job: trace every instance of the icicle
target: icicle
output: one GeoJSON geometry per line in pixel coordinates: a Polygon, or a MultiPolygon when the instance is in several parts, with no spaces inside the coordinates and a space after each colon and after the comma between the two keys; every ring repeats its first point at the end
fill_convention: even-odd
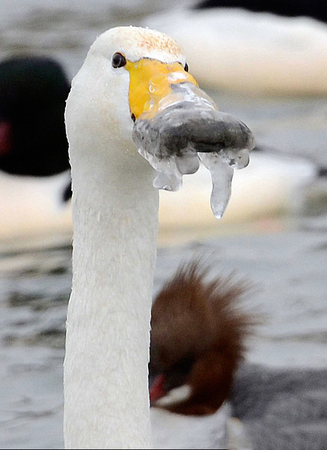
{"type": "Polygon", "coordinates": [[[216,218],[220,219],[223,215],[228,203],[231,193],[231,184],[234,170],[226,159],[223,154],[215,153],[199,153],[199,156],[205,167],[210,171],[212,182],[212,189],[210,201],[212,210],[216,218]]]}

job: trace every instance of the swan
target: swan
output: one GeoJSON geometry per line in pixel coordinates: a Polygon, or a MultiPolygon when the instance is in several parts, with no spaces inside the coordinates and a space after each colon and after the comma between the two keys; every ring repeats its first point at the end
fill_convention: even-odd
{"type": "Polygon", "coordinates": [[[0,226],[0,238],[5,239],[45,233],[54,230],[67,231],[71,229],[70,192],[70,170],[68,158],[68,148],[63,117],[65,102],[70,85],[61,65],[51,58],[43,56],[26,56],[22,55],[8,58],[0,62],[0,226]]]}
{"type": "Polygon", "coordinates": [[[187,71],[187,64],[181,48],[172,38],[153,30],[135,27],[117,27],[102,33],[92,45],[79,72],[75,77],[67,101],[65,116],[72,176],[74,237],[73,242],[73,280],[67,315],[66,351],[64,365],[64,424],[66,448],[150,448],[151,442],[148,385],[148,363],[151,303],[158,223],[158,190],[153,187],[178,188],[182,182],[182,173],[195,171],[199,165],[195,149],[211,170],[216,189],[213,193],[213,209],[218,217],[223,213],[228,195],[232,164],[247,165],[247,152],[254,147],[253,135],[245,125],[237,119],[217,111],[210,98],[198,88],[195,80],[187,71]]]}
{"type": "MultiPolygon", "coordinates": [[[[177,7],[163,13],[159,13],[146,17],[142,23],[145,26],[153,27],[172,36],[181,44],[188,56],[188,61],[193,74],[202,84],[214,88],[231,90],[254,95],[325,95],[327,91],[327,65],[326,61],[327,47],[327,24],[310,17],[287,17],[266,12],[264,5],[256,12],[246,10],[246,2],[233,3],[238,8],[228,8],[232,3],[225,2],[223,7],[204,9],[177,7]]],[[[274,8],[278,13],[278,5],[274,8]]]]}

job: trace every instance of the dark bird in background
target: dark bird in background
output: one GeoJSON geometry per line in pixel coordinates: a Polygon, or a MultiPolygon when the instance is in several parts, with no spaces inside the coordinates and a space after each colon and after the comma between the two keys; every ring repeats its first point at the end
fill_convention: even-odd
{"type": "Polygon", "coordinates": [[[323,0],[308,1],[306,0],[233,0],[204,0],[194,7],[196,9],[202,9],[222,7],[235,8],[242,8],[254,12],[268,12],[284,16],[290,17],[305,16],[314,18],[323,22],[327,22],[327,3],[323,0]]]}
{"type": "Polygon", "coordinates": [[[153,406],[172,389],[185,385],[190,388],[190,395],[182,400],[164,406],[164,408],[177,413],[191,415],[213,414],[226,399],[230,391],[234,374],[243,356],[245,349],[244,339],[250,331],[252,320],[251,316],[238,308],[238,300],[247,288],[244,282],[237,283],[231,278],[218,278],[207,282],[208,268],[203,268],[199,261],[194,261],[181,267],[173,278],[168,282],[157,296],[152,306],[151,333],[150,372],[152,383],[150,390],[150,398],[153,406]]]}
{"type": "MultiPolygon", "coordinates": [[[[65,102],[70,89],[70,84],[60,64],[51,58],[39,56],[14,56],[2,61],[0,65],[0,170],[12,175],[38,177],[47,177],[69,170],[68,149],[64,123],[64,116],[65,102]]],[[[67,200],[70,196],[70,187],[66,186],[63,195],[67,200]]]]}
{"type": "Polygon", "coordinates": [[[253,332],[256,325],[263,323],[268,318],[241,310],[241,298],[250,286],[234,277],[207,279],[208,267],[203,267],[200,261],[194,261],[180,267],[176,274],[157,295],[153,304],[150,361],[150,404],[177,414],[202,416],[215,413],[225,401],[230,404],[231,414],[242,422],[246,438],[253,450],[311,450],[327,450],[327,369],[307,369],[275,368],[245,363],[246,338],[253,332]],[[185,386],[180,398],[173,396],[169,399],[170,394],[185,386]]]}

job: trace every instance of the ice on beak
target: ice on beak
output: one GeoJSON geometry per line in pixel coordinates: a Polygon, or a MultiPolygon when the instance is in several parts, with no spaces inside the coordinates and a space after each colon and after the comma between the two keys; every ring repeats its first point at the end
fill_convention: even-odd
{"type": "MultiPolygon", "coordinates": [[[[182,175],[195,173],[199,167],[200,160],[210,172],[212,180],[211,206],[216,218],[222,217],[231,194],[231,184],[234,168],[241,169],[249,163],[249,152],[254,146],[254,138],[252,133],[244,123],[231,115],[219,111],[214,103],[207,94],[194,84],[189,82],[180,82],[171,85],[171,92],[164,97],[157,103],[150,104],[148,110],[141,115],[135,122],[133,130],[133,138],[141,154],[154,168],[158,173],[153,183],[156,188],[175,191],[182,187],[182,175]]],[[[173,73],[167,76],[175,77],[177,73],[173,73]]],[[[151,89],[155,91],[155,86],[151,89]]]]}

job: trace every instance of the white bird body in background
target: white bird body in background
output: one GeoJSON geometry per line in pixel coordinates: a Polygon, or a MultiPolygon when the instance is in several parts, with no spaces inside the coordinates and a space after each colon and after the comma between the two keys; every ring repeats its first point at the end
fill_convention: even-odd
{"type": "Polygon", "coordinates": [[[46,177],[20,176],[5,173],[0,171],[0,210],[2,211],[0,223],[0,239],[16,241],[18,240],[22,241],[30,237],[34,238],[59,233],[67,234],[71,236],[72,223],[71,214],[71,202],[64,200],[65,191],[70,185],[70,172],[67,170],[62,173],[46,177]]]}
{"type": "Polygon", "coordinates": [[[173,9],[166,13],[159,13],[145,19],[143,24],[169,34],[179,42],[188,56],[189,65],[195,77],[205,85],[220,89],[226,89],[255,94],[299,95],[303,94],[322,95],[327,93],[327,25],[309,17],[286,17],[266,12],[253,12],[238,8],[212,8],[201,10],[194,10],[182,7],[173,9]]]}

